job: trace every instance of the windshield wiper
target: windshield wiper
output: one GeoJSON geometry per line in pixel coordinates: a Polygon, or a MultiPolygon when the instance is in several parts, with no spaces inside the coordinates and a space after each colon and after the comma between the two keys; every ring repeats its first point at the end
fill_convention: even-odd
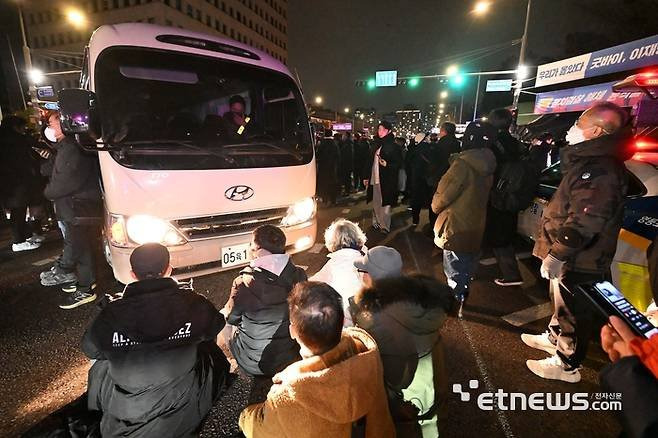
{"type": "Polygon", "coordinates": [[[303,161],[303,156],[299,152],[280,146],[270,143],[265,143],[262,142],[258,143],[240,143],[225,145],[224,148],[230,149],[242,147],[246,149],[251,148],[257,148],[263,146],[275,149],[286,154],[294,157],[299,161],[303,161]]]}
{"type": "Polygon", "coordinates": [[[232,164],[236,164],[235,159],[230,156],[222,151],[216,151],[207,149],[196,145],[191,142],[180,141],[174,140],[164,140],[156,139],[154,140],[136,141],[132,141],[121,143],[122,146],[139,145],[144,145],[167,144],[185,147],[189,149],[204,153],[206,155],[210,155],[218,157],[223,159],[232,164]]]}

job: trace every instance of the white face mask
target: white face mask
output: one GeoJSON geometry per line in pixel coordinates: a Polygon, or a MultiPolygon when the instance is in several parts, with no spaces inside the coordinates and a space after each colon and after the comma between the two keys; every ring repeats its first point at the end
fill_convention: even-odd
{"type": "Polygon", "coordinates": [[[54,129],[50,127],[46,127],[44,130],[44,135],[49,142],[56,143],[57,141],[57,139],[55,135],[55,131],[54,129]]]}
{"type": "Polygon", "coordinates": [[[574,123],[574,124],[568,131],[565,138],[570,145],[574,145],[588,140],[584,137],[583,130],[574,123]]]}

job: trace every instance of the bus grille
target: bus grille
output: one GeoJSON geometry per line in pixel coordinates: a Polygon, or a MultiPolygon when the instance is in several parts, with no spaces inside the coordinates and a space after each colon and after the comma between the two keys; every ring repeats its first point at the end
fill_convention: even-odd
{"type": "Polygon", "coordinates": [[[285,216],[288,208],[280,208],[211,216],[182,219],[172,222],[190,241],[212,238],[244,234],[250,233],[259,226],[268,224],[273,225],[279,225],[281,221],[285,216]]]}

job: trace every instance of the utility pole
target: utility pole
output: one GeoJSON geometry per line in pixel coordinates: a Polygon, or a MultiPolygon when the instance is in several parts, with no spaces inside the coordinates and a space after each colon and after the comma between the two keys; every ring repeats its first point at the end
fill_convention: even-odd
{"type": "MultiPolygon", "coordinates": [[[[22,48],[23,52],[26,73],[32,71],[32,67],[31,54],[30,49],[28,45],[24,21],[22,4],[19,2],[17,5],[18,9],[20,26],[22,38],[23,46],[22,48]]],[[[30,81],[28,81],[28,86],[30,99],[30,103],[32,101],[34,94],[34,88],[30,81]]]]}
{"type": "Polygon", "coordinates": [[[474,121],[477,117],[477,110],[479,97],[480,85],[481,79],[481,75],[478,75],[478,79],[476,91],[475,103],[474,106],[473,119],[474,121]]]}
{"type": "MultiPolygon", "coordinates": [[[[520,52],[519,57],[519,62],[517,68],[517,72],[519,72],[526,69],[524,67],[527,42],[528,31],[531,7],[531,0],[528,0],[527,6],[526,17],[523,36],[522,36],[520,52]]],[[[513,107],[514,111],[518,109],[518,103],[521,91],[522,85],[522,79],[518,73],[517,74],[517,83],[514,92],[513,107]]]]}

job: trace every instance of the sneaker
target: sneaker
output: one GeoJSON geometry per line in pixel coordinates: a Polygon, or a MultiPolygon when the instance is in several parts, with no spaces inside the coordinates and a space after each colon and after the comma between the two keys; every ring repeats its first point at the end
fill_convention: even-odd
{"type": "Polygon", "coordinates": [[[499,279],[495,279],[494,282],[496,285],[504,287],[515,286],[519,286],[523,285],[523,280],[508,280],[501,278],[499,279]]]}
{"type": "Polygon", "coordinates": [[[95,293],[90,293],[92,291],[84,292],[80,289],[70,295],[68,295],[63,304],[58,305],[62,309],[72,309],[80,306],[94,301],[97,297],[95,293]]]}
{"type": "Polygon", "coordinates": [[[41,243],[32,242],[28,240],[25,241],[20,243],[18,243],[12,244],[12,251],[15,252],[27,251],[36,249],[40,247],[41,243]]]}
{"type": "Polygon", "coordinates": [[[544,351],[552,355],[555,355],[557,351],[557,346],[551,342],[549,335],[549,331],[548,330],[543,333],[539,335],[525,334],[525,333],[521,335],[521,338],[524,343],[530,347],[544,351]]]}
{"type": "Polygon", "coordinates": [[[527,360],[526,363],[527,367],[537,376],[547,379],[559,380],[570,383],[578,383],[581,379],[580,371],[576,368],[568,368],[557,354],[552,356],[541,360],[527,360]]]}
{"type": "Polygon", "coordinates": [[[84,288],[80,287],[77,283],[71,283],[61,288],[62,291],[68,293],[75,293],[76,291],[89,292],[93,291],[96,287],[96,283],[92,283],[91,286],[86,287],[84,288]]]}
{"type": "Polygon", "coordinates": [[[46,238],[45,237],[44,235],[37,234],[33,234],[33,236],[27,239],[27,241],[40,244],[44,242],[46,238]]]}
{"type": "Polygon", "coordinates": [[[72,272],[68,273],[62,272],[56,272],[52,275],[41,278],[41,284],[44,286],[53,286],[63,284],[74,284],[77,282],[77,278],[76,274],[72,272]]]}
{"type": "Polygon", "coordinates": [[[41,272],[40,275],[40,279],[42,280],[48,277],[50,277],[56,274],[57,272],[57,270],[56,266],[52,266],[49,270],[41,272]]]}

